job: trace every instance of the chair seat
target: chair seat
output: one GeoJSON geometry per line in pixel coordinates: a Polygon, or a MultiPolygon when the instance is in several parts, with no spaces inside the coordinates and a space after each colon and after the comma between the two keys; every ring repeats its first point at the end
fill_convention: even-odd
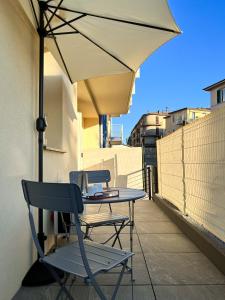
{"type": "Polygon", "coordinates": [[[81,222],[87,224],[85,225],[93,226],[97,226],[110,224],[115,223],[121,223],[121,222],[129,220],[129,218],[130,217],[121,215],[110,213],[104,213],[88,214],[84,214],[80,216],[80,218],[81,222]]]}
{"type": "MultiPolygon", "coordinates": [[[[86,254],[93,276],[102,271],[107,271],[113,268],[118,265],[122,262],[126,260],[134,254],[128,251],[121,250],[100,244],[94,242],[88,241],[84,241],[85,250],[86,254]]],[[[75,275],[83,278],[87,278],[88,276],[85,269],[83,261],[81,255],[78,241],[60,248],[57,248],[55,252],[44,257],[44,258],[40,260],[64,271],[75,275]]]]}

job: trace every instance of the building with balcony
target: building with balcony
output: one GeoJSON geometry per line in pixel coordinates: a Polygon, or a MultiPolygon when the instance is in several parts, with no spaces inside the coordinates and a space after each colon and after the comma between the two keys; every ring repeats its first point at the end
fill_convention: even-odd
{"type": "Polygon", "coordinates": [[[165,134],[167,135],[173,132],[182,126],[193,122],[194,121],[207,115],[210,113],[210,109],[208,108],[183,108],[169,113],[167,117],[166,118],[166,127],[165,134]]]}
{"type": "Polygon", "coordinates": [[[209,86],[204,88],[203,90],[209,92],[210,92],[211,104],[211,109],[219,108],[223,106],[224,106],[225,100],[225,79],[222,80],[213,84],[209,86]]]}
{"type": "Polygon", "coordinates": [[[143,157],[145,165],[156,165],[156,140],[161,137],[164,136],[166,127],[166,121],[165,119],[168,115],[168,113],[153,112],[142,115],[142,116],[133,129],[129,138],[128,139],[128,145],[135,147],[143,147],[143,157]]]}

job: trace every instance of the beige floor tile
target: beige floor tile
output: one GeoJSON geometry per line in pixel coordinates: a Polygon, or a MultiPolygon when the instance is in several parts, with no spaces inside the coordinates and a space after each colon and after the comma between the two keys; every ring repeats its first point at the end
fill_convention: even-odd
{"type": "Polygon", "coordinates": [[[154,289],[156,294],[157,300],[224,300],[225,298],[225,285],[192,285],[188,286],[155,286],[154,289]]]}
{"type": "Polygon", "coordinates": [[[155,253],[153,254],[145,254],[146,259],[148,268],[152,278],[153,284],[225,284],[225,277],[205,256],[201,253],[161,253],[157,254],[155,253]]]}
{"type": "Polygon", "coordinates": [[[144,252],[145,254],[150,253],[170,252],[177,253],[196,252],[200,252],[200,251],[185,235],[181,234],[139,234],[140,241],[144,252]]]}
{"type": "MultiPolygon", "coordinates": [[[[40,288],[37,288],[34,292],[34,287],[32,290],[23,288],[23,291],[21,290],[19,295],[12,300],[50,300],[55,299],[59,291],[59,287],[55,286],[49,286],[45,288],[45,292],[43,295],[40,291],[40,288]]],[[[74,299],[85,300],[99,300],[99,297],[93,287],[89,286],[72,286],[71,288],[67,287],[74,299]]],[[[134,286],[133,289],[134,296],[134,300],[140,300],[138,299],[147,300],[153,300],[154,297],[151,285],[145,285],[143,286],[134,286]]],[[[132,299],[132,286],[121,286],[118,291],[116,299],[119,300],[127,300],[132,299]]],[[[101,288],[107,299],[110,299],[113,293],[115,286],[102,286],[101,288]]],[[[65,297],[63,298],[61,297],[60,299],[65,299],[65,297]]],[[[63,296],[63,294],[60,295],[63,296]]]]}
{"type": "Polygon", "coordinates": [[[136,227],[137,233],[153,233],[157,234],[164,233],[181,233],[180,229],[173,223],[170,221],[144,221],[146,222],[138,221],[140,222],[136,222],[136,227]]]}
{"type": "Polygon", "coordinates": [[[143,212],[139,212],[138,214],[135,210],[135,223],[141,222],[152,221],[150,222],[157,221],[170,221],[169,217],[164,213],[160,211],[161,212],[154,212],[156,213],[149,211],[143,210],[143,212]]]}

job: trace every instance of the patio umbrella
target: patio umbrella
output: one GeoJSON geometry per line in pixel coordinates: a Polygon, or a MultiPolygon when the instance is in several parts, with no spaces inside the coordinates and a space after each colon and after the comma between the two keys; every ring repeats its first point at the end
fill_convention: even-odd
{"type": "MultiPolygon", "coordinates": [[[[173,18],[166,0],[85,0],[47,0],[43,1],[35,0],[29,0],[40,39],[39,84],[39,115],[36,122],[36,128],[38,132],[38,169],[39,173],[38,178],[41,183],[43,180],[43,135],[46,128],[46,124],[44,116],[44,46],[50,50],[69,77],[71,83],[78,81],[96,77],[109,76],[130,72],[135,73],[148,56],[154,52],[160,46],[180,33],[180,31],[173,18]]],[[[44,244],[45,236],[43,232],[43,212],[39,209],[39,220],[38,237],[42,248],[44,249],[44,244]]],[[[23,0],[19,0],[22,6],[30,16],[27,5],[23,0]]]]}

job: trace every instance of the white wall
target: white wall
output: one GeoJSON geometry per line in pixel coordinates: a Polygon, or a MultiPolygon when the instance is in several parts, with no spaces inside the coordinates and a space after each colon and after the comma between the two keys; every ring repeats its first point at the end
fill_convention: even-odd
{"type": "Polygon", "coordinates": [[[1,164],[0,173],[1,206],[0,215],[0,268],[1,272],[0,281],[0,296],[1,300],[6,300],[11,299],[19,286],[24,275],[30,266],[32,259],[30,231],[27,220],[27,208],[24,201],[20,182],[22,178],[35,178],[35,161],[36,135],[34,123],[35,110],[37,101],[37,58],[38,48],[37,37],[23,14],[22,10],[18,7],[16,1],[8,0],[10,1],[1,1],[0,18],[0,92],[0,117],[1,121],[0,138],[0,160],[1,164]]]}
{"type": "Polygon", "coordinates": [[[204,227],[225,242],[225,107],[214,111],[209,115],[198,120],[189,125],[187,125],[166,137],[157,141],[158,166],[159,182],[159,191],[160,195],[167,199],[180,209],[183,213],[187,214],[204,227]]]}

